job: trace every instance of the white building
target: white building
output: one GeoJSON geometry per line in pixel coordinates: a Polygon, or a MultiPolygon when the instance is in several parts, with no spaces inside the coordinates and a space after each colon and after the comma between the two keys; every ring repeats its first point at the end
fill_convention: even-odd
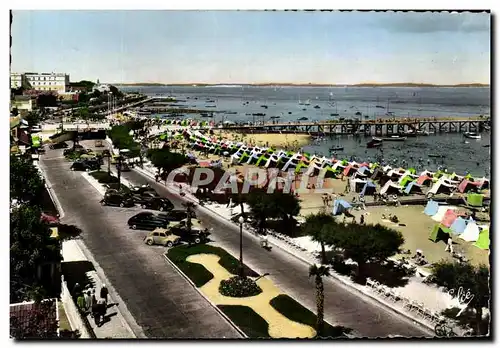
{"type": "Polygon", "coordinates": [[[25,87],[27,83],[27,80],[24,74],[18,73],[11,73],[10,77],[10,81],[11,89],[16,89],[24,85],[25,87]]]}
{"type": "Polygon", "coordinates": [[[23,81],[23,76],[26,81],[30,84],[33,90],[42,91],[54,91],[58,93],[66,93],[69,89],[69,75],[62,73],[35,73],[29,72],[21,74],[11,73],[11,88],[18,88],[12,85],[17,85],[19,81],[23,81]]]}

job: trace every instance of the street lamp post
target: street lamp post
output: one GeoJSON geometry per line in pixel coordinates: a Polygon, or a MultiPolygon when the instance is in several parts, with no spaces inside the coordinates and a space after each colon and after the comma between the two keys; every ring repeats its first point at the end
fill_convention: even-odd
{"type": "Polygon", "coordinates": [[[121,154],[120,154],[117,159],[118,161],[117,175],[118,181],[118,187],[120,190],[121,186],[121,174],[122,162],[122,158],[121,154]]]}
{"type": "Polygon", "coordinates": [[[240,225],[240,271],[240,277],[244,277],[243,254],[243,249],[242,251],[243,245],[242,233],[244,220],[243,216],[240,216],[238,220],[238,221],[240,225]]]}

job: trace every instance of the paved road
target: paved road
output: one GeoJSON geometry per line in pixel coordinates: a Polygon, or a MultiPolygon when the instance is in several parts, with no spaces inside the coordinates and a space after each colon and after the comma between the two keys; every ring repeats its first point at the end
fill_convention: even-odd
{"type": "Polygon", "coordinates": [[[137,208],[123,208],[101,207],[99,193],[79,173],[69,171],[69,163],[62,158],[62,150],[47,150],[47,154],[42,157],[42,166],[65,212],[64,223],[76,224],[83,230],[82,239],[104,271],[107,277],[120,296],[126,303],[128,309],[149,338],[236,338],[241,336],[194,288],[165,261],[162,255],[166,250],[161,246],[151,247],[144,245],[143,239],[147,232],[130,230],[126,225],[127,219],[141,210],[137,208]]]}
{"type": "MultiPolygon", "coordinates": [[[[330,278],[325,281],[325,319],[334,325],[341,325],[348,328],[354,329],[356,336],[371,337],[385,337],[389,335],[414,336],[432,336],[427,330],[404,317],[395,313],[373,300],[360,295],[354,290],[334,279],[330,278]]],[[[244,250],[244,262],[260,274],[270,273],[269,277],[287,293],[311,309],[316,309],[314,281],[308,277],[308,265],[276,247],[269,252],[260,247],[257,238],[245,233],[243,238],[244,250]]],[[[206,225],[214,229],[211,237],[224,248],[234,255],[239,255],[239,228],[233,224],[207,213],[207,209],[198,209],[197,213],[206,225]]],[[[176,205],[182,204],[179,196],[170,194],[163,186],[135,171],[122,173],[123,177],[136,184],[142,184],[149,183],[162,195],[169,198],[176,205]]]]}

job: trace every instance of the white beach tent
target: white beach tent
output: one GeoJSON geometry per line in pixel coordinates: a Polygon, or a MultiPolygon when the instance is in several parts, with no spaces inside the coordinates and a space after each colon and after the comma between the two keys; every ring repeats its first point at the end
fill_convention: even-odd
{"type": "Polygon", "coordinates": [[[388,180],[385,184],[380,191],[380,194],[386,194],[384,193],[390,194],[395,193],[397,194],[401,193],[401,187],[390,180],[388,180]]]}
{"type": "Polygon", "coordinates": [[[430,193],[435,194],[439,192],[439,191],[444,189],[450,191],[454,188],[458,186],[456,185],[451,183],[450,181],[443,178],[441,178],[435,183],[434,183],[430,190],[426,193],[428,194],[430,193]]]}
{"type": "Polygon", "coordinates": [[[445,206],[439,206],[436,214],[431,217],[434,221],[439,222],[441,222],[443,219],[445,215],[447,210],[455,210],[458,208],[454,206],[443,205],[445,206]]]}
{"type": "Polygon", "coordinates": [[[476,223],[472,218],[470,218],[466,227],[464,231],[459,237],[469,242],[477,241],[479,237],[480,232],[479,227],[476,223]]]}
{"type": "Polygon", "coordinates": [[[383,167],[382,170],[385,174],[386,173],[392,169],[392,167],[388,165],[387,165],[383,167]]]}
{"type": "Polygon", "coordinates": [[[333,166],[333,168],[332,168],[334,171],[338,169],[338,168],[343,169],[347,167],[341,164],[343,163],[341,161],[337,161],[333,166]]]}
{"type": "Polygon", "coordinates": [[[291,169],[295,169],[296,167],[299,163],[302,157],[303,156],[299,153],[296,153],[289,159],[287,163],[283,166],[282,171],[286,171],[291,169]]]}
{"type": "Polygon", "coordinates": [[[423,170],[425,171],[421,172],[419,176],[422,176],[426,175],[432,177],[434,177],[432,176],[436,173],[427,170],[423,170]]]}
{"type": "Polygon", "coordinates": [[[361,179],[355,178],[350,180],[350,187],[352,192],[361,192],[363,188],[367,181],[361,179]]]}

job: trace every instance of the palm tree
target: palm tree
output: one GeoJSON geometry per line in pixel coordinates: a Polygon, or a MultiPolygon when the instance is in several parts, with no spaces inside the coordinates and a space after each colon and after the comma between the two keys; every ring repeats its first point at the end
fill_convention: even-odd
{"type": "Polygon", "coordinates": [[[330,275],[328,267],[323,265],[317,265],[315,264],[310,267],[309,272],[309,277],[314,276],[315,278],[316,294],[317,316],[316,328],[317,336],[320,337],[322,336],[324,327],[324,287],[322,278],[330,275]]]}

